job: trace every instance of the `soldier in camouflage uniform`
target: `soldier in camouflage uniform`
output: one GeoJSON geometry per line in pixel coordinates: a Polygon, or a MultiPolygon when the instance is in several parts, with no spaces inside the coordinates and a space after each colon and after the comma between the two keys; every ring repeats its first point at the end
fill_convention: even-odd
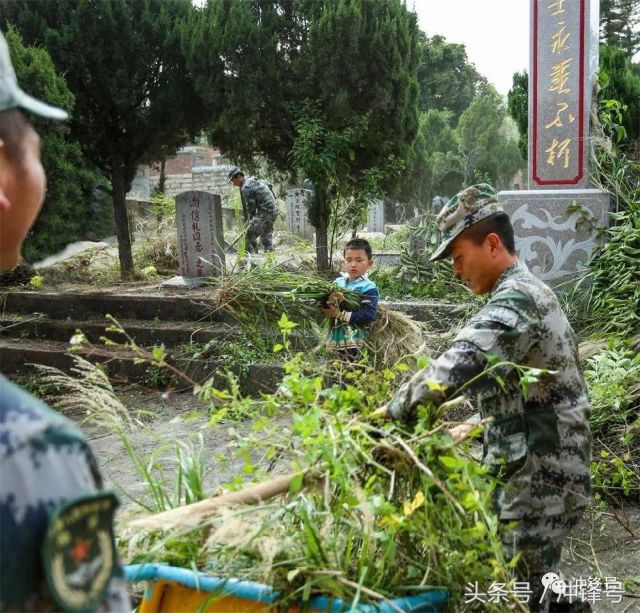
{"type": "MultiPolygon", "coordinates": [[[[104,491],[94,457],[82,433],[67,420],[29,394],[0,375],[0,611],[100,610],[128,612],[131,608],[122,569],[117,558],[112,529],[116,498],[112,493],[104,491]]],[[[28,96],[18,86],[4,37],[0,33],[0,270],[10,270],[18,263],[23,239],[36,218],[44,197],[45,179],[40,157],[40,138],[19,108],[53,119],[65,119],[66,113],[28,96]]]]}
{"type": "MultiPolygon", "coordinates": [[[[400,388],[385,409],[393,418],[409,420],[419,404],[430,401],[439,404],[454,395],[465,384],[464,394],[475,398],[482,419],[490,419],[484,431],[484,461],[505,483],[497,494],[497,511],[504,527],[504,544],[508,558],[520,553],[517,571],[520,580],[528,582],[533,593],[529,605],[533,611],[547,610],[550,601],[539,603],[544,591],[541,580],[544,574],[557,568],[564,539],[579,520],[590,499],[590,475],[591,437],[588,419],[590,408],[586,386],[579,364],[576,338],[553,292],[516,258],[512,226],[490,187],[483,184],[467,188],[449,201],[436,219],[443,239],[430,260],[452,257],[454,271],[477,294],[490,293],[489,300],[458,334],[449,349],[400,388]],[[508,363],[552,371],[541,375],[523,392],[518,371],[508,363]],[[480,374],[489,366],[488,356],[495,356],[503,363],[489,375],[480,374]]],[[[458,439],[474,427],[470,422],[452,429],[451,435],[458,439]]]]}
{"type": "Polygon", "coordinates": [[[263,181],[244,176],[243,172],[236,166],[230,169],[228,174],[230,182],[240,189],[244,217],[249,226],[246,233],[247,252],[257,253],[258,249],[257,239],[260,238],[265,252],[273,251],[272,237],[273,233],[273,226],[278,214],[278,210],[275,197],[270,187],[263,181]]]}

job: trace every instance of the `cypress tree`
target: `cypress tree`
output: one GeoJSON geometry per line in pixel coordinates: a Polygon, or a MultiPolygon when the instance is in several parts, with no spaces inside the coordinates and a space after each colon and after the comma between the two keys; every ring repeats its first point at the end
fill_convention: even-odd
{"type": "Polygon", "coordinates": [[[181,43],[182,29],[195,9],[189,0],[121,0],[114,2],[99,0],[3,0],[2,10],[3,19],[15,23],[29,44],[44,45],[51,55],[57,70],[65,74],[69,87],[75,96],[75,105],[70,124],[73,136],[80,142],[83,152],[110,182],[122,277],[127,278],[134,272],[125,199],[139,164],[161,158],[169,151],[174,151],[199,132],[206,119],[185,64],[181,43]]]}

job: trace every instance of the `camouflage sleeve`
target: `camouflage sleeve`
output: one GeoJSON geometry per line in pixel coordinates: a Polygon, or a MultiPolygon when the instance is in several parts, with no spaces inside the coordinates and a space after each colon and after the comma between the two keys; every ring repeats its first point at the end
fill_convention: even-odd
{"type": "Polygon", "coordinates": [[[277,206],[274,195],[266,183],[260,181],[253,182],[252,191],[255,201],[255,214],[263,216],[274,216],[277,212],[277,206]]]}
{"type": "MultiPolygon", "coordinates": [[[[28,567],[34,575],[25,580],[25,586],[41,584],[38,558],[51,513],[61,504],[68,500],[99,491],[102,486],[102,478],[93,452],[81,433],[74,428],[65,425],[55,424],[34,434],[11,448],[11,452],[2,459],[2,483],[0,487],[0,506],[3,527],[11,526],[11,537],[2,539],[3,548],[13,546],[21,550],[29,561],[29,565],[22,563],[9,566],[26,571],[28,567]],[[10,509],[2,506],[6,494],[12,502],[10,509]],[[32,558],[28,558],[28,552],[32,552],[32,558]]],[[[101,610],[112,612],[123,612],[132,610],[122,567],[118,562],[113,577],[107,587],[101,610]]],[[[37,588],[28,597],[44,605],[49,597],[37,588]]],[[[16,591],[15,598],[21,598],[25,593],[16,591]]]]}
{"type": "Polygon", "coordinates": [[[246,208],[247,213],[249,218],[253,217],[257,211],[257,195],[254,182],[250,180],[246,180],[244,184],[241,189],[241,196],[246,208]]]}
{"type": "MultiPolygon", "coordinates": [[[[492,376],[481,376],[487,367],[488,355],[495,355],[500,362],[520,363],[538,336],[537,317],[517,304],[507,304],[492,300],[472,318],[456,337],[450,348],[426,368],[418,372],[406,383],[400,387],[388,405],[389,413],[396,419],[410,419],[418,405],[427,402],[440,404],[460,391],[469,396],[496,394],[499,387],[498,380],[492,376]]],[[[500,367],[499,373],[503,380],[514,367],[506,365],[500,367]]]]}

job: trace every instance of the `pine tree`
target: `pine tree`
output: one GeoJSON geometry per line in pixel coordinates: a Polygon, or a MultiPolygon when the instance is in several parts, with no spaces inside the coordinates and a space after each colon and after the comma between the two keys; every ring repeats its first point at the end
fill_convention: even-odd
{"type": "Polygon", "coordinates": [[[623,116],[623,122],[627,135],[626,147],[632,147],[640,138],[640,73],[634,69],[634,65],[623,49],[603,44],[600,48],[600,68],[603,85],[599,95],[601,99],[614,99],[623,103],[627,108],[623,116]]]}
{"type": "Polygon", "coordinates": [[[601,43],[611,46],[620,47],[630,59],[640,48],[640,0],[601,0],[600,9],[600,21],[601,43]]]}
{"type": "Polygon", "coordinates": [[[507,96],[507,106],[510,114],[515,121],[520,134],[519,141],[519,148],[521,156],[526,160],[528,157],[528,75],[526,70],[522,72],[517,72],[513,74],[513,85],[507,96]]]}

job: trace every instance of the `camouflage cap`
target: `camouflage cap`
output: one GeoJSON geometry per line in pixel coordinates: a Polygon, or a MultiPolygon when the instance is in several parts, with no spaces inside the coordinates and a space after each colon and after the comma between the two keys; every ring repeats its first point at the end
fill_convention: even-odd
{"type": "Polygon", "coordinates": [[[233,166],[229,169],[228,174],[228,179],[230,183],[236,176],[240,174],[244,174],[241,169],[237,166],[233,166]]]}
{"type": "Polygon", "coordinates": [[[504,209],[499,205],[494,189],[489,185],[483,183],[466,188],[449,200],[437,216],[436,222],[442,236],[441,243],[431,257],[430,261],[438,260],[447,256],[452,242],[456,237],[468,227],[504,209]]]}

